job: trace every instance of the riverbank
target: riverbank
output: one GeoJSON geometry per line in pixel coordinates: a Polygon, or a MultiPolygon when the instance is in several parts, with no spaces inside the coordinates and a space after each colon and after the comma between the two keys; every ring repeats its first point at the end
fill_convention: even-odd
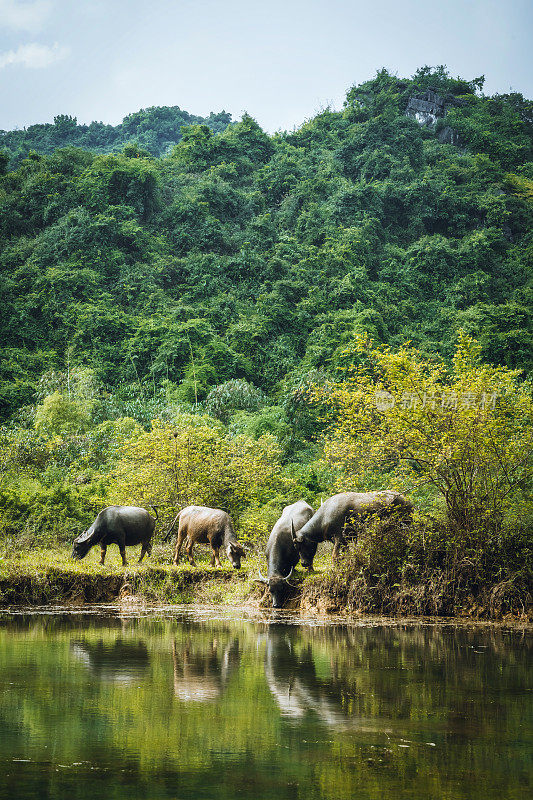
{"type": "Polygon", "coordinates": [[[233,601],[240,603],[249,592],[249,570],[237,572],[229,567],[214,568],[200,555],[197,568],[183,562],[177,568],[169,564],[168,552],[154,546],[154,554],[139,565],[131,553],[128,566],[123,567],[118,553],[109,553],[103,566],[98,563],[100,553],[94,548],[83,561],[73,560],[68,549],[57,549],[0,556],[0,602],[4,605],[44,605],[49,604],[80,605],[88,603],[105,603],[123,599],[174,604],[194,603],[205,593],[212,602],[233,601]]]}
{"type": "MultiPolygon", "coordinates": [[[[131,563],[123,568],[118,553],[109,552],[104,567],[98,563],[99,553],[95,548],[83,561],[74,561],[67,548],[0,555],[0,605],[5,606],[80,605],[121,601],[127,604],[176,604],[271,608],[270,594],[258,581],[259,571],[265,569],[263,555],[259,552],[250,554],[240,572],[223,565],[223,569],[210,567],[207,551],[198,553],[196,568],[184,562],[177,567],[171,566],[167,547],[156,546],[151,557],[139,565],[130,553],[131,563]]],[[[441,570],[425,576],[405,575],[401,583],[389,584],[381,578],[370,582],[349,558],[338,568],[333,569],[329,550],[324,548],[315,561],[315,572],[309,575],[298,569],[293,574],[285,608],[297,613],[325,615],[383,615],[409,617],[453,617],[476,620],[519,620],[533,623],[533,592],[530,574],[517,574],[492,585],[475,587],[456,571],[453,575],[441,570]]]]}

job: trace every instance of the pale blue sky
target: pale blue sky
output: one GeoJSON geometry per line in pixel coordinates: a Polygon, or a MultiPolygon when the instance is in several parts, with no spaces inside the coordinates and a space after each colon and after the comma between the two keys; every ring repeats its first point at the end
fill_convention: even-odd
{"type": "Polygon", "coordinates": [[[485,93],[518,91],[531,98],[533,94],[532,62],[533,4],[530,0],[404,0],[397,2],[385,0],[265,0],[144,0],[0,0],[0,130],[53,120],[55,113],[74,114],[81,123],[96,119],[116,125],[127,113],[152,105],[176,105],[199,116],[224,109],[238,118],[246,109],[267,131],[296,127],[328,103],[340,109],[348,87],[372,77],[382,65],[401,76],[409,76],[420,66],[446,64],[452,74],[468,79],[486,74],[485,93]]]}

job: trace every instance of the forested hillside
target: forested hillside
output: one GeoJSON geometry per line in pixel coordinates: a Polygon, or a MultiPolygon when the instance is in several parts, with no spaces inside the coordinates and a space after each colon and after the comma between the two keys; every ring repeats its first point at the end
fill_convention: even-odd
{"type": "MultiPolygon", "coordinates": [[[[315,443],[321,428],[315,405],[307,403],[310,383],[344,379],[359,358],[353,344],[360,333],[396,350],[410,341],[423,357],[451,363],[459,329],[478,340],[482,361],[529,373],[532,367],[531,282],[533,171],[533,104],[518,94],[483,96],[483,79],[464,81],[425,67],[406,80],[381,70],[374,79],[349,90],[342,111],[325,110],[293,131],[268,136],[248,114],[232,125],[224,112],[201,121],[177,109],[152,109],[128,116],[120,126],[79,126],[69,117],[57,117],[55,124],[4,134],[0,198],[1,344],[0,401],[3,414],[36,437],[83,433],[126,417],[148,427],[153,417],[169,421],[174,413],[203,412],[218,420],[217,436],[248,436],[251,443],[268,433],[268,463],[307,463],[317,456],[315,443]]],[[[80,456],[64,438],[46,491],[62,480],[80,456]]],[[[312,494],[328,483],[309,470],[303,483],[312,494]]],[[[261,457],[252,448],[247,456],[261,475],[261,457]]],[[[114,438],[101,430],[88,450],[114,438]]],[[[88,457],[79,469],[88,475],[97,462],[88,457]]],[[[228,443],[225,451],[228,465],[236,457],[228,443]]],[[[42,466],[51,463],[43,442],[42,466]]]]}
{"type": "Polygon", "coordinates": [[[16,166],[33,151],[42,154],[49,154],[58,148],[71,147],[83,148],[92,152],[106,153],[119,151],[125,144],[133,140],[154,156],[165,155],[181,138],[181,126],[201,124],[208,126],[215,133],[222,132],[231,121],[231,115],[226,112],[212,113],[205,118],[194,115],[175,107],[152,107],[127,115],[119,125],[115,126],[94,121],[89,124],[78,124],[76,117],[60,114],[54,117],[54,123],[36,124],[22,130],[0,131],[0,150],[4,150],[9,156],[11,168],[16,166]]]}

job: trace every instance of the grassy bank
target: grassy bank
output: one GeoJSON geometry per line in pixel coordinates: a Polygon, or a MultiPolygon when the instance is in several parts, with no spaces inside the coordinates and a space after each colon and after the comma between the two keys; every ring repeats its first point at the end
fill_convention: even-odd
{"type": "MultiPolygon", "coordinates": [[[[264,557],[260,551],[249,554],[240,571],[232,570],[226,560],[222,569],[210,567],[207,548],[197,548],[197,567],[182,562],[178,567],[171,566],[169,547],[155,546],[151,557],[138,565],[136,550],[128,552],[129,564],[123,568],[118,551],[110,547],[104,566],[99,565],[99,549],[93,549],[83,561],[73,561],[68,548],[59,548],[0,554],[0,604],[5,605],[57,605],[113,602],[182,604],[193,603],[211,605],[271,607],[269,593],[257,581],[259,570],[265,571],[264,557]]],[[[403,566],[400,573],[379,571],[375,554],[363,556],[359,548],[352,547],[335,569],[331,563],[331,545],[322,545],[317,554],[314,573],[309,575],[297,569],[290,580],[293,586],[287,598],[287,607],[307,613],[378,614],[420,616],[461,616],[479,619],[516,618],[533,621],[533,576],[527,568],[500,572],[491,580],[481,578],[474,563],[466,559],[450,563],[403,566]]]]}
{"type": "Polygon", "coordinates": [[[409,529],[385,522],[361,530],[356,547],[352,544],[336,567],[309,577],[302,586],[301,607],[331,612],[379,614],[402,616],[463,616],[476,619],[533,618],[533,571],[531,559],[531,535],[522,527],[504,536],[479,532],[468,537],[462,532],[434,520],[416,523],[409,529]]]}
{"type": "Polygon", "coordinates": [[[198,592],[205,594],[209,585],[208,596],[212,602],[230,601],[242,602],[248,591],[248,576],[246,572],[237,573],[228,566],[221,569],[210,567],[207,557],[199,556],[196,569],[185,562],[173,568],[168,553],[161,548],[154,547],[154,553],[141,564],[137,563],[138,553],[129,553],[127,566],[123,567],[118,552],[110,547],[104,567],[99,564],[99,550],[93,549],[83,561],[75,561],[70,554],[70,549],[58,548],[10,554],[3,553],[0,557],[0,602],[5,605],[14,604],[42,605],[49,604],[110,602],[118,600],[175,603],[195,602],[198,592]]]}
{"type": "Polygon", "coordinates": [[[474,619],[491,619],[498,620],[512,618],[533,622],[533,574],[528,570],[517,570],[485,584],[479,582],[471,562],[465,561],[453,567],[430,570],[406,570],[403,579],[393,584],[385,575],[374,575],[369,577],[356,556],[350,556],[342,563],[339,569],[309,577],[303,584],[300,605],[302,610],[316,610],[322,613],[373,614],[400,616],[468,617],[474,619]]]}

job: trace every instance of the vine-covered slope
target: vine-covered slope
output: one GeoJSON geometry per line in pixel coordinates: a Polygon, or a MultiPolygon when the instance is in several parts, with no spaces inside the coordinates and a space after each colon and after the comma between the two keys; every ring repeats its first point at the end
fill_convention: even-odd
{"type": "Polygon", "coordinates": [[[532,104],[518,94],[483,96],[481,79],[468,82],[450,78],[444,69],[422,69],[405,81],[385,72],[348,92],[343,111],[325,110],[293,131],[268,136],[248,114],[232,126],[224,113],[201,121],[175,109],[152,109],[129,116],[112,134],[108,126],[77,126],[74,120],[59,116],[55,124],[2,135],[6,151],[0,183],[0,290],[2,295],[0,401],[4,415],[34,401],[39,375],[67,364],[91,367],[110,393],[138,385],[156,394],[163,385],[181,400],[202,401],[211,388],[233,378],[244,378],[272,396],[294,386],[313,370],[342,373],[347,343],[361,330],[393,346],[411,339],[425,353],[449,355],[459,326],[480,339],[485,360],[530,370],[531,356],[529,261],[532,250],[530,227],[533,190],[532,104]],[[433,119],[415,111],[436,95],[442,112],[433,119]],[[8,159],[28,146],[37,149],[11,170],[8,159]],[[168,142],[182,137],[167,155],[168,142]],[[177,131],[179,115],[188,126],[177,131]],[[107,152],[126,141],[120,152],[107,152]]]}

